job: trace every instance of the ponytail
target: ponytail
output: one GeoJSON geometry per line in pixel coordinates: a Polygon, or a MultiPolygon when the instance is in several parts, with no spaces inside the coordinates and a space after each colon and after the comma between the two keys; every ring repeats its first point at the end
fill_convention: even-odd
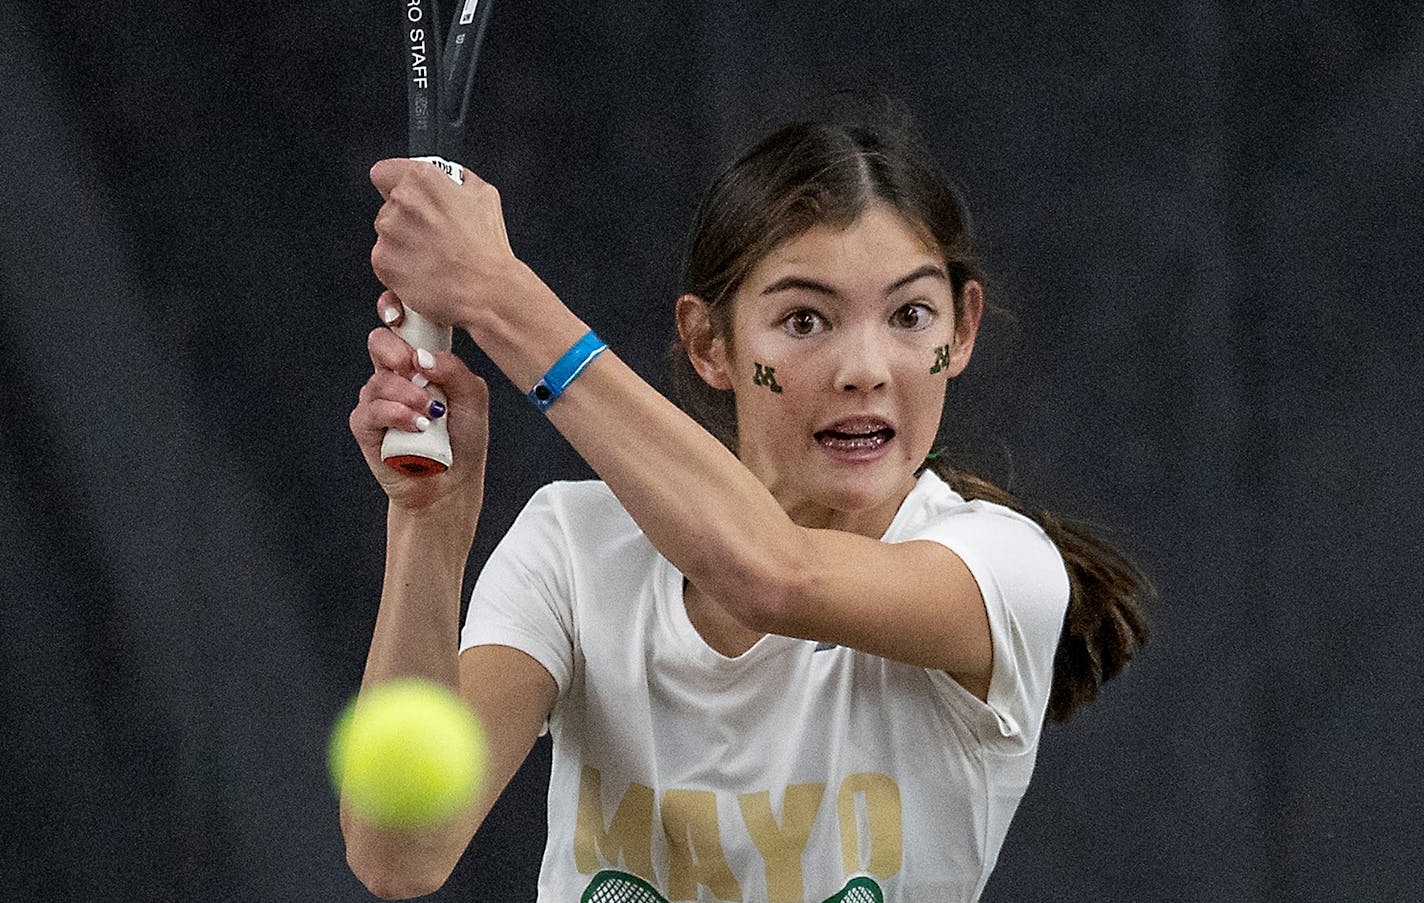
{"type": "Polygon", "coordinates": [[[1046,716],[1049,721],[1067,722],[1080,706],[1093,700],[1102,684],[1118,675],[1147,640],[1148,632],[1144,606],[1156,593],[1150,581],[1132,561],[1086,526],[1043,510],[1032,510],[1008,492],[983,478],[953,467],[939,455],[933,455],[927,466],[967,500],[978,499],[1007,507],[1035,520],[1053,541],[1064,559],[1070,582],[1070,597],[1065,621],[1055,655],[1053,680],[1046,716]]]}

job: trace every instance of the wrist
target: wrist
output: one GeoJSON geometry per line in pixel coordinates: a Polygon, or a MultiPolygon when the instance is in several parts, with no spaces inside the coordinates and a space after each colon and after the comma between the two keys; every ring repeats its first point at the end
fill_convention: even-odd
{"type": "Polygon", "coordinates": [[[408,508],[391,501],[387,514],[387,533],[390,546],[407,545],[418,546],[426,554],[439,556],[462,569],[472,546],[480,508],[478,504],[462,504],[446,500],[436,504],[419,508],[408,508]]]}
{"type": "Polygon", "coordinates": [[[504,373],[521,393],[529,391],[561,356],[590,329],[527,265],[515,260],[495,303],[481,303],[481,299],[473,299],[467,309],[472,313],[461,325],[480,348],[504,373]]]}
{"type": "Polygon", "coordinates": [[[488,338],[517,329],[526,322],[540,317],[540,312],[563,306],[557,297],[530,267],[513,257],[503,271],[495,278],[482,283],[480,287],[467,292],[460,306],[464,317],[455,325],[467,332],[481,347],[488,338]]]}

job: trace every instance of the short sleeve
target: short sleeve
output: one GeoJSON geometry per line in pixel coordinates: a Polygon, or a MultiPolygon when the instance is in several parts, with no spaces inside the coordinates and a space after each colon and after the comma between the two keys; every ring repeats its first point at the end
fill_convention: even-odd
{"type": "Polygon", "coordinates": [[[935,678],[946,683],[948,696],[965,715],[981,742],[1021,749],[1036,745],[1052,685],[1054,659],[1069,599],[1070,585],[1064,561],[1056,546],[1037,523],[1002,506],[975,500],[917,530],[909,539],[937,541],[952,550],[965,562],[978,584],[985,603],[991,634],[993,665],[987,702],[981,702],[946,674],[935,678]]]}
{"type": "Polygon", "coordinates": [[[523,651],[544,666],[556,682],[560,697],[566,693],[573,674],[574,637],[570,566],[567,551],[568,539],[557,515],[553,487],[547,485],[535,493],[485,563],[474,586],[461,635],[460,651],[480,645],[506,645],[523,651]]]}

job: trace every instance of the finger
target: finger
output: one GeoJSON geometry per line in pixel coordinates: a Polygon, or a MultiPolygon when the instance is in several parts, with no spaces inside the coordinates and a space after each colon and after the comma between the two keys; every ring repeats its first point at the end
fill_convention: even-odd
{"type": "MultiPolygon", "coordinates": [[[[391,158],[376,162],[370,170],[371,181],[383,198],[389,201],[404,182],[423,187],[416,189],[417,194],[426,194],[429,190],[444,191],[459,188],[445,173],[443,169],[427,162],[405,158],[391,158]]],[[[462,166],[462,182],[470,176],[470,172],[462,166]]],[[[476,176],[478,184],[486,184],[476,176]]]]}
{"type": "Polygon", "coordinates": [[[418,350],[411,357],[416,370],[413,381],[418,385],[423,376],[428,382],[441,388],[452,405],[464,407],[487,403],[488,391],[485,381],[474,374],[460,357],[452,352],[430,352],[418,350]]]}
{"type": "Polygon", "coordinates": [[[351,426],[353,433],[370,441],[382,436],[389,428],[408,432],[421,432],[429,429],[432,421],[425,413],[418,411],[396,401],[384,398],[378,398],[358,406],[352,413],[351,426]]]}
{"type": "Polygon", "coordinates": [[[374,375],[361,389],[358,403],[349,414],[348,423],[351,431],[366,452],[379,447],[386,431],[393,428],[409,432],[417,432],[428,428],[431,423],[447,413],[445,405],[391,373],[374,375]]]}
{"type": "MultiPolygon", "coordinates": [[[[377,420],[376,413],[378,409],[375,402],[364,399],[351,411],[348,419],[349,429],[363,447],[380,445],[387,427],[377,420]]],[[[381,402],[383,407],[387,402],[381,402]]]]}
{"type": "Polygon", "coordinates": [[[408,378],[416,373],[414,348],[392,329],[378,326],[368,334],[368,352],[375,372],[392,371],[408,378]]]}
{"type": "Polygon", "coordinates": [[[386,326],[393,328],[398,327],[404,321],[404,308],[398,297],[392,291],[386,290],[379,297],[377,301],[377,315],[386,326]]]}
{"type": "Polygon", "coordinates": [[[462,375],[450,379],[441,387],[447,398],[447,409],[452,410],[458,409],[466,414],[474,414],[483,419],[488,419],[489,391],[487,382],[482,378],[466,370],[462,375]]]}
{"type": "Polygon", "coordinates": [[[415,348],[391,329],[376,328],[368,336],[368,351],[376,374],[390,372],[408,380],[415,386],[422,389],[432,383],[446,388],[447,396],[452,392],[463,395],[472,391],[471,380],[477,379],[459,357],[450,352],[434,352],[415,348]]]}
{"type": "Polygon", "coordinates": [[[462,178],[460,183],[460,188],[467,191],[479,188],[492,188],[494,187],[484,180],[473,170],[462,164],[462,178]]]}
{"type": "Polygon", "coordinates": [[[424,165],[405,158],[392,158],[379,161],[371,168],[370,175],[371,182],[381,195],[383,199],[389,200],[390,194],[398,184],[402,181],[412,172],[413,168],[424,165]]]}
{"type": "Polygon", "coordinates": [[[404,405],[417,414],[433,419],[443,415],[443,408],[432,408],[432,403],[438,400],[429,388],[422,387],[417,384],[390,371],[382,371],[373,375],[363,387],[362,400],[368,403],[379,401],[392,401],[404,405]]]}

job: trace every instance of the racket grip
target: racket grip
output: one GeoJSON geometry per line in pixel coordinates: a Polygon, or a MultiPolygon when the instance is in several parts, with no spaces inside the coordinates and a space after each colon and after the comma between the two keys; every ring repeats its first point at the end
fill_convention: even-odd
{"type": "MultiPolygon", "coordinates": [[[[444,472],[453,462],[448,430],[448,416],[432,419],[424,432],[408,432],[396,429],[388,429],[382,441],[381,455],[383,462],[393,468],[413,476],[429,476],[444,472]]],[[[451,350],[452,332],[450,328],[438,325],[407,308],[401,325],[394,330],[413,347],[434,353],[451,350]]],[[[439,387],[432,384],[428,388],[435,398],[443,403],[448,400],[439,387]]]]}
{"type": "MultiPolygon", "coordinates": [[[[410,432],[394,429],[388,429],[383,439],[381,454],[383,462],[393,468],[414,476],[429,476],[444,472],[453,462],[448,430],[448,417],[433,418],[424,432],[410,432]]],[[[402,324],[394,329],[413,348],[435,352],[450,351],[453,330],[437,324],[406,307],[402,324]]],[[[436,156],[412,158],[437,165],[454,183],[463,184],[463,169],[457,164],[436,156]]],[[[439,387],[431,385],[429,389],[436,399],[443,403],[448,400],[439,387]]]]}

